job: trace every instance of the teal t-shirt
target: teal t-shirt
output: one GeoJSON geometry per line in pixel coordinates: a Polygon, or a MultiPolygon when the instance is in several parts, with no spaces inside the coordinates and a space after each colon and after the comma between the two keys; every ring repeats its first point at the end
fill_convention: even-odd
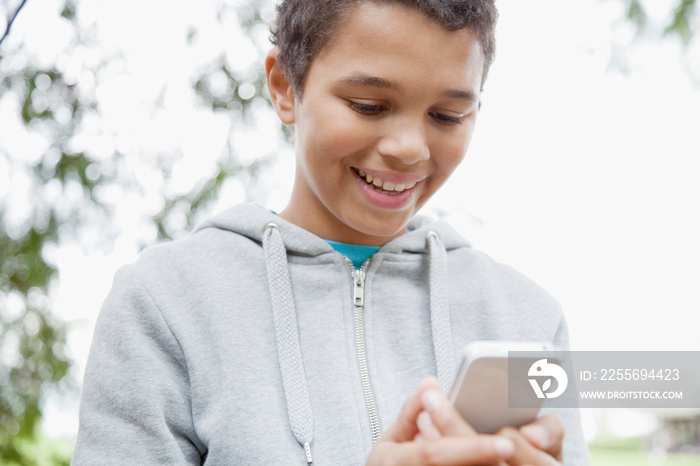
{"type": "Polygon", "coordinates": [[[380,249],[380,247],[369,246],[352,244],[342,243],[326,240],[335,250],[344,256],[348,257],[352,261],[353,265],[356,269],[360,268],[364,262],[380,249]]]}

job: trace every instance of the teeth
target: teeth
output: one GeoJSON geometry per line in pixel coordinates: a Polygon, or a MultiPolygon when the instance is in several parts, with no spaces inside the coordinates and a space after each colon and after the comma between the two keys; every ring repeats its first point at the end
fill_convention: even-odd
{"type": "Polygon", "coordinates": [[[357,169],[359,176],[365,179],[367,183],[371,184],[380,189],[387,194],[396,194],[401,192],[407,189],[413,188],[416,184],[416,182],[411,182],[403,184],[396,184],[392,182],[386,181],[382,181],[380,178],[367,174],[361,170],[357,169]]]}

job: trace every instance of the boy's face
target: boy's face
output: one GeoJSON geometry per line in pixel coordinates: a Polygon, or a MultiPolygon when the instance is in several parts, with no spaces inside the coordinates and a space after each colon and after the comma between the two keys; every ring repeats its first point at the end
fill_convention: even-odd
{"type": "Polygon", "coordinates": [[[448,178],[462,160],[467,150],[475,125],[482,81],[483,57],[476,35],[471,30],[448,31],[419,12],[404,6],[374,4],[367,2],[358,7],[341,26],[329,44],[312,63],[308,71],[302,98],[295,94],[274,69],[274,50],[268,58],[268,78],[273,101],[280,117],[287,124],[294,123],[297,166],[295,183],[290,205],[279,215],[325,239],[357,244],[382,245],[407,231],[407,223],[448,178]]]}

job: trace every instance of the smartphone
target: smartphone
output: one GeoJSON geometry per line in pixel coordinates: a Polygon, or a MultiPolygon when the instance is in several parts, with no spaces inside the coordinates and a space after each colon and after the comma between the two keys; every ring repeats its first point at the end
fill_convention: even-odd
{"type": "MultiPolygon", "coordinates": [[[[547,342],[475,341],[465,347],[460,367],[450,393],[450,400],[468,423],[479,433],[493,434],[506,426],[518,427],[534,420],[537,416],[541,405],[524,408],[508,408],[508,375],[509,351],[556,351],[557,347],[547,342]]],[[[532,400],[532,388],[526,379],[523,383],[511,384],[510,388],[515,391],[511,396],[526,396],[532,400]]]]}

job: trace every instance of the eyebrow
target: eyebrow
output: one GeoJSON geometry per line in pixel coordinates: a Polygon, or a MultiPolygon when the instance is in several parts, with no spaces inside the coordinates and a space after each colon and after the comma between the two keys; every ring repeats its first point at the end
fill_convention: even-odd
{"type": "Polygon", "coordinates": [[[478,100],[474,92],[470,91],[455,89],[446,91],[443,95],[449,98],[461,100],[465,100],[470,102],[474,102],[478,100]]]}
{"type": "Polygon", "coordinates": [[[364,86],[375,87],[383,89],[398,90],[400,87],[396,81],[386,79],[362,74],[356,74],[341,79],[339,83],[356,86],[364,86]]]}
{"type": "MultiPolygon", "coordinates": [[[[355,86],[365,86],[393,90],[399,90],[401,86],[396,81],[378,77],[358,73],[347,77],[341,78],[339,81],[340,84],[355,86]]],[[[478,101],[476,94],[472,91],[456,89],[451,89],[444,92],[443,96],[448,98],[473,102],[478,101]]]]}

